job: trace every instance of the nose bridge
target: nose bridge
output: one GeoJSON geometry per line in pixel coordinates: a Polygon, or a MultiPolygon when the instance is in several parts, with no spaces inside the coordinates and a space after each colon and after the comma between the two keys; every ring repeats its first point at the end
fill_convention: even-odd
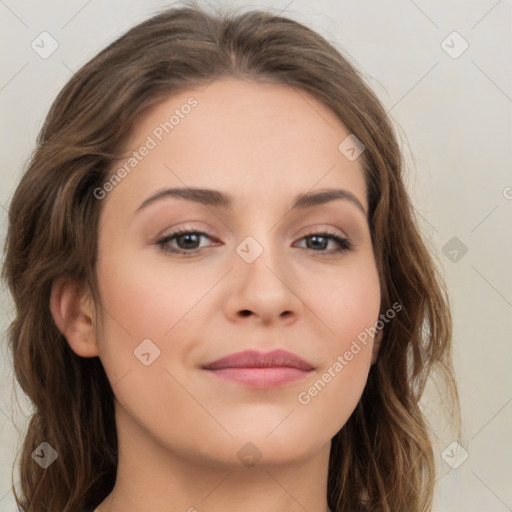
{"type": "Polygon", "coordinates": [[[271,253],[277,235],[276,222],[275,217],[272,217],[267,210],[261,206],[258,208],[245,206],[234,226],[237,235],[241,237],[237,242],[235,249],[237,253],[244,263],[251,264],[259,260],[264,256],[264,260],[268,261],[273,257],[271,253]]]}
{"type": "Polygon", "coordinates": [[[238,262],[245,279],[251,279],[256,278],[256,284],[267,280],[270,275],[275,279],[274,275],[269,269],[276,269],[279,265],[279,258],[278,253],[282,248],[278,247],[275,238],[275,232],[265,228],[264,223],[260,222],[258,229],[252,229],[250,234],[245,237],[236,247],[236,251],[241,261],[238,262]]]}
{"type": "Polygon", "coordinates": [[[235,266],[236,286],[238,298],[236,306],[239,310],[249,310],[256,314],[268,317],[279,315],[294,308],[295,295],[291,291],[292,286],[286,282],[290,279],[291,268],[286,259],[285,248],[280,245],[276,232],[269,223],[261,220],[252,224],[251,234],[247,235],[236,247],[238,261],[235,266]]]}
{"type": "Polygon", "coordinates": [[[257,264],[258,273],[261,274],[260,267],[264,267],[266,273],[271,273],[267,266],[278,272],[279,267],[283,264],[285,255],[285,248],[279,234],[279,221],[277,211],[275,208],[271,211],[261,207],[257,209],[246,210],[243,223],[237,226],[238,231],[243,237],[236,247],[236,252],[245,264],[250,266],[257,264]]]}

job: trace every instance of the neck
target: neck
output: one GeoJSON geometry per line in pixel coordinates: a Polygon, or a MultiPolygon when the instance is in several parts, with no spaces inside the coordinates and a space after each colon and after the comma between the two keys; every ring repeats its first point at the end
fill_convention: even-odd
{"type": "Polygon", "coordinates": [[[133,424],[126,423],[118,432],[119,455],[116,482],[111,493],[98,508],[96,512],[138,512],[145,509],[154,512],[224,512],[229,509],[241,512],[301,512],[327,512],[327,484],[330,443],[323,445],[309,457],[275,464],[263,464],[259,462],[249,468],[241,464],[221,464],[216,461],[192,460],[165,448],[150,437],[142,434],[133,424]]]}

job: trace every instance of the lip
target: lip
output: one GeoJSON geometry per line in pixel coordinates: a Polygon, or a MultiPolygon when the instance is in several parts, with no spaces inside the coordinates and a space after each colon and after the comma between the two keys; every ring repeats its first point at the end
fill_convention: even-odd
{"type": "Polygon", "coordinates": [[[280,349],[265,353],[254,350],[249,350],[228,355],[203,366],[204,369],[219,378],[257,388],[273,388],[282,386],[302,379],[315,369],[311,364],[293,353],[280,349]]]}

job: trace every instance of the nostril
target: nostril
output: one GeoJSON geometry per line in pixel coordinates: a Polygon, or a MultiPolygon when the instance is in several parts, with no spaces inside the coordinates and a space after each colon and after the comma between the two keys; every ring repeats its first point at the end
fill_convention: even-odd
{"type": "Polygon", "coordinates": [[[244,316],[245,317],[250,315],[252,313],[248,310],[245,310],[241,311],[242,316],[244,316]]]}

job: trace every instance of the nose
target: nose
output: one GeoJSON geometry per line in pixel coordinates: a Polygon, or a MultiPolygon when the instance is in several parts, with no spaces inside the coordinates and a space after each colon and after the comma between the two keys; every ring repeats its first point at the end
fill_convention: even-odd
{"type": "Polygon", "coordinates": [[[242,257],[237,253],[234,258],[235,266],[230,274],[229,295],[226,305],[226,315],[234,322],[254,322],[255,324],[268,325],[279,322],[283,325],[289,325],[296,321],[301,312],[303,305],[295,289],[293,270],[285,262],[283,256],[277,257],[278,250],[270,250],[268,244],[262,245],[263,250],[254,261],[242,257]]]}

